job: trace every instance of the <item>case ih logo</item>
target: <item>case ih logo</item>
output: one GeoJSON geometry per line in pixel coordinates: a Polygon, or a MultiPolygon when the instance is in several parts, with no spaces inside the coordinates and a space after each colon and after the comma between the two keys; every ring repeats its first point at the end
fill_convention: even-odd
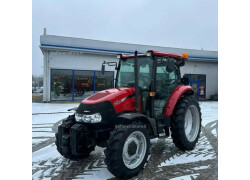
{"type": "Polygon", "coordinates": [[[116,106],[123,102],[124,101],[128,98],[128,96],[120,100],[114,102],[115,107],[116,106]]]}
{"type": "Polygon", "coordinates": [[[116,106],[128,99],[131,98],[135,98],[135,94],[132,94],[120,100],[114,102],[114,106],[116,106]]]}

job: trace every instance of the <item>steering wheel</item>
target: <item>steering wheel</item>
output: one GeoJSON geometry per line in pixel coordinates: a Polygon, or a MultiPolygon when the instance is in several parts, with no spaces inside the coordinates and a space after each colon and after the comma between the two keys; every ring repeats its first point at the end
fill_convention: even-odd
{"type": "Polygon", "coordinates": [[[165,80],[166,83],[162,84],[162,86],[167,86],[172,84],[177,80],[173,79],[169,79],[171,80],[165,80]]]}

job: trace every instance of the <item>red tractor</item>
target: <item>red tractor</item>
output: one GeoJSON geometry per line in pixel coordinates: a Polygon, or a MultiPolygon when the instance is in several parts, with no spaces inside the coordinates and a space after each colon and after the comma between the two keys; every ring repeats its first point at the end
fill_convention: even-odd
{"type": "Polygon", "coordinates": [[[117,71],[117,75],[115,81],[115,88],[104,90],[88,97],[81,102],[74,115],[70,116],[59,125],[56,135],[56,141],[57,149],[60,154],[69,159],[78,160],[88,156],[94,150],[96,145],[102,147],[106,148],[104,152],[106,156],[105,162],[109,171],[116,176],[122,178],[129,178],[137,175],[144,166],[148,158],[150,147],[150,139],[155,138],[166,138],[171,134],[174,143],[180,150],[192,150],[195,146],[198,140],[201,128],[201,114],[199,105],[194,96],[194,90],[188,84],[188,79],[181,78],[180,67],[185,65],[185,62],[188,58],[188,53],[181,55],[150,50],[145,54],[140,54],[128,55],[118,54],[119,63],[113,62],[104,62],[102,65],[102,73],[105,73],[105,65],[114,66],[117,71]]]}

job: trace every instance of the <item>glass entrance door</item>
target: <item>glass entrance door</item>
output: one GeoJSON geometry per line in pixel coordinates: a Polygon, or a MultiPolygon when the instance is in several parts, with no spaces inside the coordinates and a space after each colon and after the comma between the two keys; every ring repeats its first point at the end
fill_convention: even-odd
{"type": "Polygon", "coordinates": [[[185,74],[184,76],[188,78],[189,78],[189,85],[193,88],[195,93],[194,95],[197,100],[205,100],[206,96],[206,75],[198,74],[185,74]]]}
{"type": "Polygon", "coordinates": [[[199,84],[197,83],[192,83],[191,87],[194,89],[195,94],[194,95],[197,100],[198,100],[198,88],[199,84]]]}

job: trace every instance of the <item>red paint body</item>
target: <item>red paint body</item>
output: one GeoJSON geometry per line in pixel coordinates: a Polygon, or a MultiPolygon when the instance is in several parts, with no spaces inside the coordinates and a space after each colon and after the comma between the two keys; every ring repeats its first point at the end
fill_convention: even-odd
{"type": "Polygon", "coordinates": [[[167,105],[164,112],[164,116],[171,116],[175,107],[176,104],[179,99],[180,98],[182,94],[189,90],[194,91],[192,87],[191,86],[187,86],[179,85],[173,92],[170,97],[168,101],[167,105]]]}
{"type": "MultiPolygon", "coordinates": [[[[157,51],[150,50],[146,52],[150,52],[155,56],[165,57],[167,56],[171,58],[182,59],[182,56],[178,54],[173,53],[169,53],[157,51]]],[[[117,55],[121,55],[121,59],[133,58],[135,56],[133,55],[129,55],[119,54],[117,55]]],[[[144,57],[147,55],[145,54],[139,54],[141,55],[137,55],[137,57],[144,57]]]]}
{"type": "MultiPolygon", "coordinates": [[[[119,54],[117,55],[121,55],[121,59],[133,58],[135,56],[133,55],[129,55],[119,54]]],[[[146,54],[138,54],[137,57],[146,57],[146,54]]]]}
{"type": "MultiPolygon", "coordinates": [[[[116,88],[104,90],[97,93],[83,100],[82,103],[87,104],[96,104],[105,101],[110,101],[112,104],[117,114],[118,113],[124,111],[128,111],[135,112],[135,98],[129,98],[123,101],[121,100],[124,98],[135,93],[135,88],[124,87],[122,88],[116,88]]],[[[141,106],[140,103],[140,99],[139,102],[139,107],[141,106]]],[[[139,112],[141,112],[141,109],[139,109],[139,112]]]]}
{"type": "Polygon", "coordinates": [[[173,53],[169,53],[157,51],[150,50],[146,52],[150,52],[155,56],[159,56],[163,57],[167,56],[171,58],[183,59],[182,58],[182,56],[178,54],[173,53]]]}
{"type": "MultiPolygon", "coordinates": [[[[105,101],[110,101],[115,109],[116,113],[121,113],[119,112],[126,111],[135,112],[135,99],[134,97],[126,99],[127,100],[122,101],[122,99],[126,97],[135,93],[135,88],[131,88],[126,87],[122,88],[116,88],[104,90],[97,93],[83,100],[82,103],[87,104],[96,104],[105,101]]],[[[192,87],[191,86],[187,86],[179,85],[173,92],[170,97],[167,103],[167,105],[164,112],[164,116],[171,116],[175,107],[176,103],[183,93],[189,90],[193,91],[192,87]]],[[[141,102],[139,97],[139,111],[141,114],[141,102]]]]}

